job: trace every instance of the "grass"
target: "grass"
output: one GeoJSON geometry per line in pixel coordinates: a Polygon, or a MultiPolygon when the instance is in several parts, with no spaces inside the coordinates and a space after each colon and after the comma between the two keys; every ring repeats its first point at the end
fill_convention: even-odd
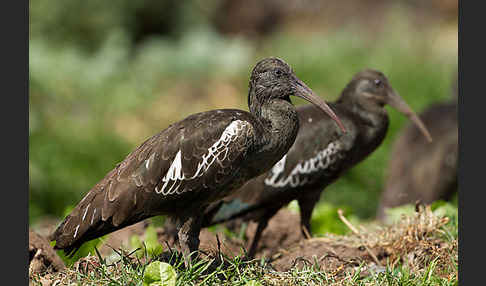
{"type": "Polygon", "coordinates": [[[264,260],[245,260],[241,256],[229,257],[220,252],[200,254],[200,258],[189,268],[185,267],[180,252],[167,251],[161,256],[150,256],[146,250],[143,257],[139,258],[131,253],[117,251],[119,257],[112,263],[98,256],[87,256],[59,273],[51,273],[32,276],[31,281],[36,285],[47,281],[64,285],[142,285],[148,266],[154,261],[164,261],[171,264],[177,274],[176,285],[457,285],[458,279],[457,209],[450,208],[450,204],[444,203],[433,210],[430,206],[420,208],[418,212],[404,215],[397,221],[389,226],[375,225],[360,226],[362,236],[352,235],[331,235],[312,239],[325,241],[348,246],[352,248],[364,244],[374,249],[384,248],[390,254],[385,258],[380,258],[381,266],[377,266],[370,258],[358,257],[353,262],[343,260],[343,264],[324,265],[315,259],[307,263],[281,272],[274,270],[271,262],[264,260]]]}
{"type": "MultiPolygon", "coordinates": [[[[425,285],[457,285],[457,278],[440,277],[434,273],[437,266],[437,261],[431,261],[421,273],[412,273],[409,269],[399,266],[395,269],[387,268],[383,272],[361,277],[359,267],[355,273],[348,273],[343,277],[337,278],[331,273],[316,271],[317,265],[310,266],[286,272],[276,272],[268,270],[257,262],[242,262],[236,259],[226,261],[229,266],[219,265],[216,270],[208,274],[203,273],[212,265],[213,261],[200,261],[190,269],[178,270],[177,285],[425,285]]],[[[144,270],[147,265],[137,265],[121,260],[120,262],[110,266],[103,264],[99,265],[95,270],[84,273],[80,272],[60,274],[52,281],[59,281],[60,285],[69,285],[73,283],[80,285],[142,285],[144,270]]],[[[32,283],[41,283],[42,278],[35,278],[32,283]]]]}

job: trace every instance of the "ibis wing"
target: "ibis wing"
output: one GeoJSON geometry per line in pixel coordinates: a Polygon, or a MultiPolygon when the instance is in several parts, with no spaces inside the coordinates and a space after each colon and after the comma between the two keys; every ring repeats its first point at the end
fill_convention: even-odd
{"type": "MultiPolygon", "coordinates": [[[[122,162],[107,186],[104,211],[108,215],[114,215],[116,223],[124,220],[129,214],[122,214],[125,210],[134,209],[149,213],[156,213],[160,210],[149,210],[150,206],[144,200],[140,200],[149,194],[150,200],[162,201],[169,197],[173,198],[189,192],[203,192],[224,186],[230,181],[240,166],[239,161],[245,156],[254,136],[253,127],[248,121],[235,118],[219,112],[195,114],[172,126],[148,140],[122,162]],[[113,213],[120,213],[119,218],[113,213]],[[114,203],[117,208],[110,207],[114,203]]],[[[193,200],[199,200],[200,196],[195,195],[193,200]]],[[[184,196],[184,198],[191,200],[192,196],[184,196]]],[[[195,202],[188,201],[187,206],[195,202]]],[[[208,193],[206,197],[213,194],[208,193]]]]}
{"type": "MultiPolygon", "coordinates": [[[[254,130],[243,112],[235,111],[234,117],[230,112],[212,111],[193,115],[171,126],[147,140],[131,153],[88,192],[53,234],[52,239],[56,240],[56,248],[72,250],[84,242],[156,214],[158,210],[151,210],[169,197],[174,198],[188,192],[201,193],[218,188],[222,189],[234,176],[254,137],[254,130]]],[[[201,196],[190,196],[185,198],[200,200],[201,196]]],[[[207,192],[206,199],[213,193],[207,192]]],[[[190,204],[199,202],[186,202],[190,204]]]]}

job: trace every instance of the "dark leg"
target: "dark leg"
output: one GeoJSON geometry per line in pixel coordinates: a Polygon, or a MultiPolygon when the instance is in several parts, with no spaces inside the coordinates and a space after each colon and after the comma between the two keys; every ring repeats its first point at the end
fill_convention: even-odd
{"type": "Polygon", "coordinates": [[[300,207],[301,226],[301,230],[304,237],[307,238],[312,235],[311,231],[311,227],[310,223],[313,210],[320,197],[320,191],[311,191],[298,198],[299,207],[300,207]]]}
{"type": "Polygon", "coordinates": [[[259,240],[261,239],[261,236],[263,231],[266,227],[268,224],[268,218],[266,217],[264,217],[258,221],[258,224],[257,229],[254,236],[251,244],[250,249],[248,253],[249,258],[254,258],[254,256],[256,252],[259,240]]]}
{"type": "Polygon", "coordinates": [[[166,234],[168,242],[170,245],[174,245],[178,240],[178,230],[177,223],[173,218],[169,217],[166,220],[166,221],[163,228],[164,229],[164,233],[166,234]]]}
{"type": "Polygon", "coordinates": [[[257,229],[253,238],[248,255],[250,258],[254,258],[257,248],[259,241],[261,238],[263,232],[267,226],[268,225],[268,221],[276,214],[281,207],[280,205],[278,208],[270,209],[268,210],[264,213],[263,214],[258,221],[258,224],[257,229]]]}
{"type": "Polygon", "coordinates": [[[197,256],[197,253],[193,253],[198,250],[199,246],[199,236],[201,228],[202,220],[203,216],[199,215],[195,215],[197,216],[190,217],[181,222],[178,233],[179,241],[184,258],[186,268],[192,266],[192,256],[197,256]]]}

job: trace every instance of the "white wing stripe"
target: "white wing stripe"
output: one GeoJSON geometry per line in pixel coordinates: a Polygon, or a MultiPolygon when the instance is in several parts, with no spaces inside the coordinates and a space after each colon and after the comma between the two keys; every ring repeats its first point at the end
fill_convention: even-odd
{"type": "Polygon", "coordinates": [[[182,167],[182,157],[181,150],[178,151],[166,174],[162,179],[163,184],[160,189],[157,185],[155,188],[155,192],[165,195],[183,192],[178,190],[183,180],[191,180],[202,176],[212,165],[215,161],[221,164],[221,161],[225,160],[228,154],[230,143],[234,142],[242,129],[246,127],[250,123],[240,120],[236,120],[231,122],[225,129],[220,137],[212,146],[208,148],[208,152],[202,157],[202,161],[198,163],[197,168],[193,176],[187,177],[184,175],[182,167]]]}
{"type": "Polygon", "coordinates": [[[92,219],[91,217],[90,225],[94,224],[93,223],[96,212],[96,207],[93,212],[92,219]]]}
{"type": "Polygon", "coordinates": [[[158,193],[162,192],[162,194],[166,195],[170,193],[171,193],[172,188],[177,184],[175,183],[179,180],[184,180],[185,176],[182,171],[182,161],[181,156],[182,158],[181,150],[179,150],[176,155],[169,169],[166,174],[162,179],[163,185],[161,189],[159,191],[156,187],[156,192],[158,193]],[[170,182],[174,182],[171,186],[167,191],[164,191],[170,182]]]}
{"type": "Polygon", "coordinates": [[[274,166],[271,171],[272,175],[264,180],[266,185],[278,188],[289,185],[292,187],[300,186],[308,182],[306,177],[301,177],[298,175],[305,175],[317,172],[326,169],[339,158],[336,156],[331,156],[338,153],[341,146],[339,142],[331,142],[326,148],[318,152],[316,156],[300,163],[295,166],[288,177],[277,180],[280,174],[284,171],[286,156],[285,156],[278,162],[274,166]]]}
{"type": "Polygon", "coordinates": [[[200,176],[209,169],[209,168],[214,162],[217,158],[220,162],[225,159],[227,155],[229,150],[228,148],[230,143],[235,140],[239,132],[243,128],[238,126],[241,123],[247,124],[245,121],[236,120],[231,123],[224,131],[221,136],[219,140],[214,143],[208,150],[207,154],[203,155],[202,162],[198,163],[198,167],[194,175],[189,179],[193,179],[200,176]],[[221,158],[218,157],[224,152],[224,156],[221,158]]]}
{"type": "Polygon", "coordinates": [[[76,228],[75,227],[75,232],[73,238],[76,238],[78,230],[80,225],[78,224],[76,228]]]}
{"type": "Polygon", "coordinates": [[[88,204],[85,210],[83,217],[82,216],[82,220],[83,222],[85,218],[87,213],[90,206],[90,204],[88,204]]]}

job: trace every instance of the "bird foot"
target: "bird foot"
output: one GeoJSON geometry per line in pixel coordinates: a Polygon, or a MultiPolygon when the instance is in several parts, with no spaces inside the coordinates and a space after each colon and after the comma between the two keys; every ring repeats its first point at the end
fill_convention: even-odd
{"type": "Polygon", "coordinates": [[[192,267],[192,260],[196,258],[198,254],[198,250],[200,242],[199,237],[201,226],[201,217],[190,217],[181,224],[180,225],[178,233],[179,243],[184,257],[185,267],[192,267]]]}
{"type": "Polygon", "coordinates": [[[192,267],[192,261],[197,258],[198,255],[199,239],[197,236],[190,236],[184,233],[179,232],[179,241],[181,249],[183,255],[186,268],[188,268],[192,267]]]}

